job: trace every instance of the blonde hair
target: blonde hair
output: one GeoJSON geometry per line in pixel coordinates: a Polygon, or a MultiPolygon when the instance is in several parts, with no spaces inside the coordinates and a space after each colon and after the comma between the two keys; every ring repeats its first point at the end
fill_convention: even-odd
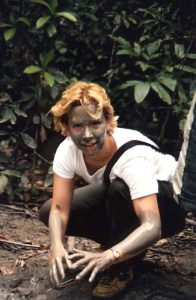
{"type": "Polygon", "coordinates": [[[52,107],[50,111],[53,115],[55,129],[61,132],[64,136],[68,135],[68,115],[72,108],[78,105],[81,105],[85,111],[92,117],[96,119],[100,117],[102,113],[106,119],[109,123],[109,132],[112,133],[114,128],[117,126],[117,121],[118,117],[114,115],[114,110],[104,88],[99,85],[94,83],[90,83],[82,81],[77,82],[72,84],[63,92],[60,100],[52,107]],[[89,112],[88,108],[91,103],[96,104],[96,112],[93,114],[89,112]]]}

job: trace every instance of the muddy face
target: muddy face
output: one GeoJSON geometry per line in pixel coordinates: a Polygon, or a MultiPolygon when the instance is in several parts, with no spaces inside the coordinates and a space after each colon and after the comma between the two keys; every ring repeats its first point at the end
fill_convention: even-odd
{"type": "MultiPolygon", "coordinates": [[[[69,119],[68,123],[69,129],[69,133],[73,141],[78,148],[86,155],[95,155],[102,147],[104,143],[107,127],[107,122],[103,114],[97,120],[86,113],[81,105],[73,108],[69,115],[69,119]]],[[[90,113],[94,113],[97,107],[93,104],[90,104],[88,108],[90,113]]]]}

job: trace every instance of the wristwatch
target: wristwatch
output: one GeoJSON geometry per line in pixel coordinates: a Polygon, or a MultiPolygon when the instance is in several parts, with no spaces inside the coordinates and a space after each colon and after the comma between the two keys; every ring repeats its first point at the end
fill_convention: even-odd
{"type": "Polygon", "coordinates": [[[115,260],[115,263],[117,263],[120,257],[120,253],[116,250],[112,248],[109,249],[112,251],[113,256],[115,260]]]}

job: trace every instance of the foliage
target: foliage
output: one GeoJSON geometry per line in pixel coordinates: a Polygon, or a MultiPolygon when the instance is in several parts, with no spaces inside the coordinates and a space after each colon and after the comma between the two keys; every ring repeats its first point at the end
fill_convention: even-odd
{"type": "MultiPolygon", "coordinates": [[[[120,125],[139,129],[149,134],[157,136],[160,141],[171,135],[174,116],[177,124],[184,119],[186,113],[195,88],[195,77],[196,69],[194,47],[195,40],[194,29],[194,4],[193,0],[169,1],[154,1],[150,3],[135,0],[123,1],[95,1],[29,0],[2,0],[0,14],[1,71],[0,128],[2,153],[6,154],[5,149],[10,147],[15,149],[8,161],[22,149],[34,155],[47,136],[52,126],[51,117],[47,113],[66,86],[70,83],[81,79],[99,83],[106,87],[116,111],[120,116],[120,125]]],[[[11,177],[4,173],[8,168],[5,163],[0,171],[4,176],[11,177]]],[[[177,138],[176,130],[171,136],[177,138]]]]}

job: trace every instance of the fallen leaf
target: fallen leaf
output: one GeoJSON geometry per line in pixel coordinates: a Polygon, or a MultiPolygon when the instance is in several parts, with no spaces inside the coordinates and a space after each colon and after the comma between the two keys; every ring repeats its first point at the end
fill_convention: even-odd
{"type": "Polygon", "coordinates": [[[14,272],[14,271],[8,268],[3,266],[4,267],[0,267],[0,270],[1,272],[4,276],[13,274],[14,272]]]}

